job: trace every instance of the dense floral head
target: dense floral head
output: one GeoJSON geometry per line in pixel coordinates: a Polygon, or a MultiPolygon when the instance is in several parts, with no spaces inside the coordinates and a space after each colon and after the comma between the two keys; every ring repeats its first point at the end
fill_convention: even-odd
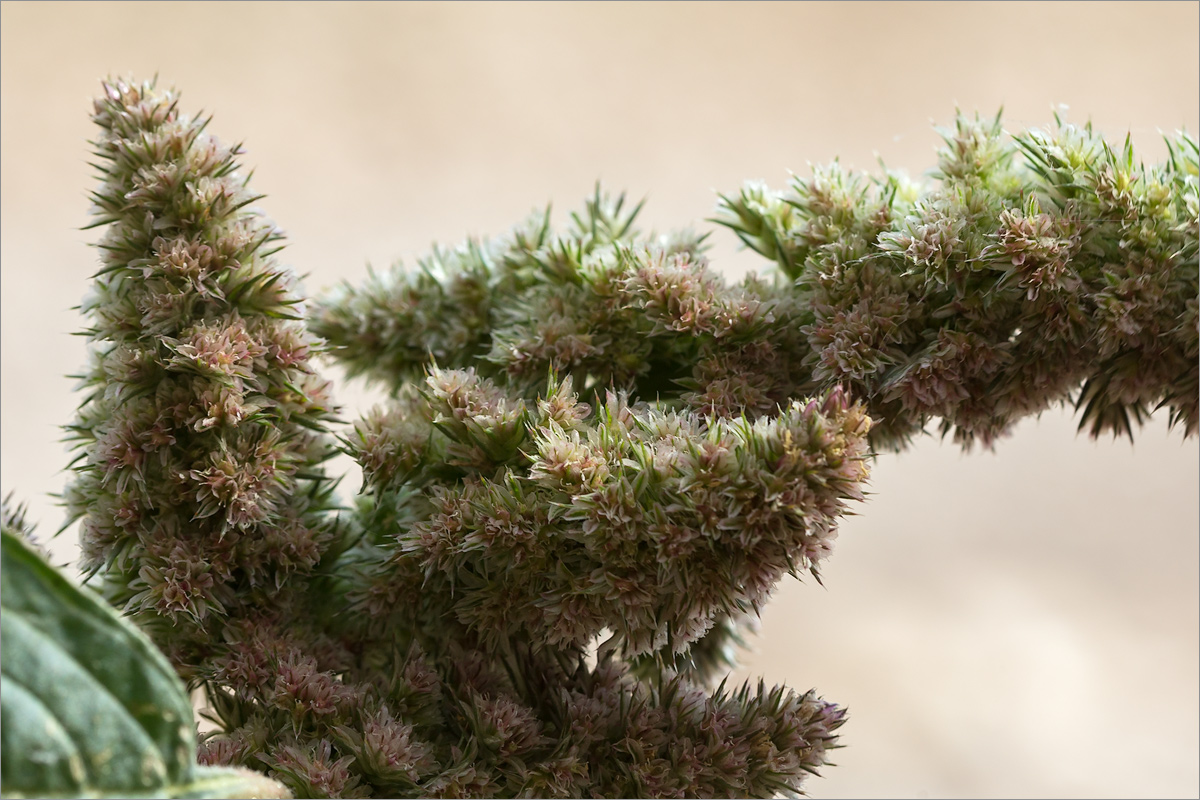
{"type": "MultiPolygon", "coordinates": [[[[936,416],[964,442],[993,440],[1017,419],[1077,392],[1086,425],[1121,432],[1157,403],[1193,432],[1197,423],[1197,143],[1181,137],[1167,165],[1147,170],[1084,127],[1005,139],[998,121],[958,119],[927,189],[894,175],[872,180],[833,164],[781,193],[756,184],[722,200],[719,220],[780,268],[728,286],[706,262],[703,235],[639,233],[638,209],[599,190],[561,231],[540,211],[505,237],[436,250],[408,274],[399,269],[338,290],[312,311],[312,325],[351,372],[386,382],[394,397],[340,433],[342,446],[363,468],[363,493],[339,514],[321,464],[332,455],[330,390],[311,362],[325,347],[307,328],[297,282],[273,260],[282,236],[256,210],[237,156],[153,84],[109,81],[95,107],[100,186],[93,196],[102,265],[85,302],[92,361],[80,381],[88,393],[70,433],[78,446],[77,475],[63,499],[81,525],[85,566],[111,599],[146,625],[193,688],[203,688],[217,730],[203,738],[201,761],[269,770],[298,796],[767,796],[796,793],[826,762],[846,712],[814,695],[775,688],[708,689],[783,575],[819,575],[849,502],[863,499],[872,447],[902,445],[936,416]]],[[[4,528],[23,525],[6,503],[4,528]]]]}

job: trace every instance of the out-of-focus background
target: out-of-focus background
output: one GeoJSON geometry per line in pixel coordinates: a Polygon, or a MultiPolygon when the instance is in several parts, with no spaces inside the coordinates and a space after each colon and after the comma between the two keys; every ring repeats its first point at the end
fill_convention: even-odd
{"type": "MultiPolygon", "coordinates": [[[[916,176],[933,165],[936,124],[950,123],[956,107],[992,115],[1002,104],[1009,130],[1047,124],[1062,103],[1071,121],[1091,120],[1113,140],[1130,132],[1147,162],[1166,155],[1159,131],[1200,128],[1200,3],[1068,3],[60,3],[4,2],[0,7],[0,172],[2,347],[0,483],[27,502],[44,535],[63,521],[49,494],[62,489],[68,457],[58,439],[78,400],[67,377],[86,360],[76,311],[97,261],[87,223],[89,104],[105,75],[151,76],[182,90],[184,109],[216,113],[210,131],[245,143],[263,206],[292,236],[286,258],[314,292],[402,257],[409,264],[434,241],[453,244],[468,234],[495,234],[551,199],[562,220],[597,180],[648,201],[642,224],[659,230],[706,222],[718,191],[735,191],[746,178],[777,186],[836,156],[850,166],[874,170],[877,157],[916,176]]],[[[836,766],[807,786],[816,797],[1195,797],[1200,791],[1198,584],[1198,447],[1156,417],[1135,443],[1076,437],[1070,413],[1061,410],[1027,422],[992,452],[966,454],[931,437],[909,452],[877,460],[871,499],[845,524],[824,585],[786,583],[764,615],[761,633],[737,674],[819,691],[851,708],[836,766]]],[[[732,277],[768,265],[717,229],[712,257],[732,277]]],[[[380,397],[352,384],[339,392],[351,416],[380,397]]],[[[73,560],[74,530],[52,543],[59,561],[73,560]]]]}

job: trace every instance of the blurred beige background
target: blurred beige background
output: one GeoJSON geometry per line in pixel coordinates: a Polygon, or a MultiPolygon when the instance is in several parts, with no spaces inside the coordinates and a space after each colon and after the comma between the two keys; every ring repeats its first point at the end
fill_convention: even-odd
{"type": "MultiPolygon", "coordinates": [[[[4,3],[0,7],[0,192],[2,485],[28,501],[45,535],[62,523],[49,493],[62,489],[66,459],[57,426],[70,420],[77,401],[65,376],[85,362],[76,305],[97,262],[85,232],[90,99],[106,74],[151,76],[182,89],[185,109],[215,111],[212,132],[245,141],[265,207],[292,235],[286,258],[315,291],[402,256],[409,264],[433,242],[501,232],[535,206],[553,199],[561,221],[597,180],[648,200],[643,225],[662,229],[700,222],[714,207],[714,190],[730,191],[752,177],[782,188],[789,173],[836,158],[872,170],[877,156],[916,175],[932,165],[937,139],[930,122],[949,123],[955,107],[991,114],[1003,103],[1009,129],[1046,124],[1060,103],[1116,140],[1129,130],[1147,161],[1164,156],[1159,130],[1200,129],[1200,5],[1196,3],[430,4],[4,3]]],[[[835,767],[808,785],[816,797],[1195,797],[1200,793],[1198,663],[1198,448],[1155,418],[1134,444],[1078,438],[1068,412],[1027,421],[993,453],[964,454],[931,438],[907,454],[878,460],[870,501],[845,525],[823,589],[811,583],[782,586],[744,668],[736,673],[818,690],[852,710],[835,767]]],[[[717,230],[713,259],[732,276],[767,265],[717,230]]],[[[357,385],[340,391],[352,414],[377,397],[357,385]]],[[[54,542],[59,559],[72,559],[74,530],[54,542]]]]}

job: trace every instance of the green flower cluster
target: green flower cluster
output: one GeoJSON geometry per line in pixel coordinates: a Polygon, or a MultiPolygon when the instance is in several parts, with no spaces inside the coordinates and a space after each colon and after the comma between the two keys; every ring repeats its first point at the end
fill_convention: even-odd
{"type": "Polygon", "coordinates": [[[844,387],[877,419],[871,442],[877,450],[902,448],[933,419],[964,445],[990,444],[1023,417],[1072,400],[1090,433],[1129,434],[1153,409],[1164,408],[1191,436],[1198,425],[1198,143],[1186,133],[1169,142],[1170,159],[1155,168],[1138,165],[1129,142],[1115,149],[1090,129],[1060,123],[1056,134],[1031,131],[1009,140],[996,120],[960,118],[945,137],[930,187],[921,187],[894,173],[869,178],[832,164],[781,193],[750,183],[735,196],[722,197],[717,220],[779,267],[771,281],[752,276],[731,287],[710,271],[697,236],[639,237],[621,204],[596,196],[564,235],[551,237],[545,215],[508,237],[435,254],[415,276],[397,269],[358,288],[342,287],[315,310],[313,327],[353,371],[396,388],[418,375],[431,356],[444,366],[471,367],[533,398],[549,368],[572,374],[576,390],[610,385],[642,398],[676,399],[710,413],[764,415],[795,398],[844,387]]]}
{"type": "Polygon", "coordinates": [[[623,196],[611,198],[598,190],[562,236],[551,234],[548,209],[502,239],[468,243],[449,253],[438,249],[411,274],[397,268],[382,275],[373,274],[361,289],[344,284],[316,306],[311,327],[330,343],[332,353],[354,375],[364,375],[395,389],[420,378],[431,360],[443,367],[471,367],[532,401],[544,389],[548,372],[568,376],[577,393],[613,387],[645,400],[683,400],[687,407],[719,416],[769,414],[805,392],[795,391],[800,380],[802,305],[776,280],[749,279],[732,288],[710,269],[703,255],[705,237],[686,231],[660,236],[639,234],[634,224],[640,205],[626,210],[623,196]]]}
{"type": "MultiPolygon", "coordinates": [[[[1126,433],[1158,406],[1191,435],[1198,429],[1200,147],[1186,135],[1171,142],[1168,163],[1147,169],[1085,127],[1006,138],[997,121],[958,119],[927,188],[893,174],[871,179],[831,165],[780,194],[756,184],[720,201],[718,220],[779,267],[730,286],[707,265],[703,235],[639,233],[636,208],[597,191],[562,234],[552,231],[548,208],[500,239],[435,250],[412,274],[398,269],[337,290],[309,312],[291,274],[274,260],[282,234],[255,210],[237,156],[178,110],[175,94],[118,80],[96,101],[98,190],[93,196],[103,264],[84,309],[93,361],[81,380],[87,394],[70,432],[78,445],[77,472],[63,499],[82,530],[83,565],[93,584],[151,633],[192,688],[204,688],[217,730],[202,741],[200,761],[266,770],[301,796],[765,796],[797,793],[835,745],[845,712],[807,692],[709,686],[782,576],[819,572],[848,501],[862,499],[870,449],[901,448],[935,419],[965,445],[991,442],[1024,416],[1072,399],[1091,433],[1126,433]],[[329,386],[310,365],[322,351],[393,390],[393,400],[341,432],[341,447],[362,465],[365,485],[353,509],[337,509],[321,464],[337,451],[329,386]]],[[[6,528],[21,515],[5,506],[6,528]]]]}
{"type": "Polygon", "coordinates": [[[96,225],[108,225],[100,243],[102,267],[82,308],[90,317],[91,365],[80,381],[88,393],[70,432],[78,448],[77,477],[64,496],[71,519],[82,519],[82,565],[87,574],[103,573],[103,593],[161,635],[160,643],[169,648],[201,649],[220,627],[216,618],[272,604],[288,576],[314,572],[339,537],[328,516],[332,484],[319,467],[334,452],[332,440],[318,433],[332,413],[327,384],[307,363],[318,341],[304,330],[292,277],[272,260],[282,235],[248,206],[257,200],[237,170],[238,147],[226,148],[204,132],[206,122],[180,116],[174,95],[116,81],[105,85],[93,117],[102,134],[94,144],[102,186],[93,196],[96,225]]]}
{"type": "Polygon", "coordinates": [[[751,421],[668,411],[611,393],[594,411],[569,390],[567,379],[548,388],[534,410],[470,370],[432,371],[423,394],[407,393],[406,401],[359,424],[349,442],[381,509],[421,521],[399,528],[394,548],[384,548],[359,589],[364,612],[410,614],[422,604],[432,630],[450,616],[491,650],[518,641],[580,653],[605,630],[611,635],[606,644],[629,656],[678,653],[709,630],[719,618],[756,613],[782,575],[815,569],[828,552],[846,499],[862,499],[869,417],[835,391],[822,402],[794,403],[774,417],[751,421]],[[396,574],[409,574],[409,586],[397,584],[396,574]]]}
{"type": "Polygon", "coordinates": [[[95,108],[101,188],[94,196],[103,263],[88,301],[92,364],[81,380],[88,393],[71,432],[80,449],[65,505],[82,524],[83,562],[92,583],[148,630],[192,688],[204,689],[217,730],[201,742],[200,761],[266,770],[300,796],[766,796],[797,793],[835,745],[845,712],[807,692],[705,686],[781,576],[819,569],[848,500],[862,499],[871,418],[839,388],[793,399],[789,316],[801,309],[764,282],[729,289],[703,268],[698,236],[639,240],[622,205],[597,196],[567,238],[552,241],[543,215],[502,243],[435,254],[412,280],[389,277],[320,310],[322,330],[359,343],[340,352],[357,372],[383,365],[397,387],[396,402],[343,431],[343,448],[361,461],[366,483],[355,510],[338,515],[321,465],[334,451],[330,391],[309,364],[324,345],[305,330],[302,296],[274,258],[281,234],[255,210],[233,148],[223,147],[152,84],[109,82],[95,108]],[[737,375],[747,358],[773,376],[770,384],[737,375]],[[680,365],[707,364],[690,379],[680,365]]]}
{"type": "Polygon", "coordinates": [[[834,166],[794,183],[790,194],[749,185],[736,197],[722,198],[719,220],[787,273],[807,310],[805,363],[812,383],[844,385],[882,421],[876,433],[886,445],[907,441],[933,417],[961,443],[990,443],[1023,417],[1068,400],[1076,403],[1082,430],[1130,435],[1152,410],[1165,407],[1190,436],[1198,426],[1198,230],[1200,146],[1186,133],[1167,142],[1171,158],[1164,164],[1149,168],[1137,163],[1130,142],[1114,149],[1090,128],[1059,123],[1055,134],[1032,130],[1008,140],[999,121],[958,118],[954,129],[945,131],[932,186],[924,191],[895,174],[872,180],[834,166]]]}

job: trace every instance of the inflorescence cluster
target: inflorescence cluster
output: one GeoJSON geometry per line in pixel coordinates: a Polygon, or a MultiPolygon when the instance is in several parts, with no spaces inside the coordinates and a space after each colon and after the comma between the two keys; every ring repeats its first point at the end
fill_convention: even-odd
{"type": "MultiPolygon", "coordinates": [[[[346,433],[342,445],[362,462],[367,489],[354,513],[337,515],[321,464],[334,450],[328,388],[309,364],[321,346],[304,328],[302,298],[272,256],[281,235],[255,211],[233,148],[224,148],[178,110],[174,94],[113,81],[95,106],[102,187],[94,196],[104,264],[83,310],[90,315],[93,362],[83,379],[89,393],[71,430],[80,447],[77,478],[64,497],[73,516],[82,519],[83,565],[101,589],[149,631],[193,687],[204,687],[218,731],[202,744],[201,760],[268,770],[302,796],[703,795],[753,796],[795,791],[824,762],[844,712],[812,695],[765,687],[710,690],[703,681],[721,664],[741,618],[754,614],[782,574],[818,568],[846,502],[861,497],[870,418],[838,389],[752,417],[663,402],[625,385],[630,370],[595,349],[589,371],[561,362],[536,364],[522,380],[502,380],[469,363],[490,329],[438,333],[441,366],[413,366],[392,407],[371,413],[346,433]],[[712,629],[719,642],[691,650],[712,629]]],[[[640,336],[645,326],[752,343],[746,327],[761,324],[749,300],[722,299],[722,307],[690,310],[675,303],[666,275],[688,275],[695,240],[683,242],[628,282],[619,274],[637,253],[609,247],[611,261],[595,270],[588,291],[607,276],[619,298],[635,292],[645,308],[611,306],[614,335],[640,336]]],[[[616,245],[625,233],[609,227],[584,242],[559,244],[563,276],[575,264],[565,249],[616,245]]],[[[411,310],[461,320],[473,300],[450,291],[443,303],[411,310]]]]}
{"type": "Polygon", "coordinates": [[[925,191],[895,175],[873,180],[829,167],[781,195],[756,185],[722,201],[719,219],[780,269],[730,286],[706,264],[702,235],[641,235],[625,202],[597,193],[564,233],[552,232],[547,209],[502,238],[434,252],[411,274],[398,269],[338,290],[309,312],[292,276],[274,260],[282,234],[255,210],[236,156],[178,109],[176,94],[116,80],[96,103],[102,267],[83,309],[91,321],[87,396],[70,431],[78,443],[77,476],[64,498],[73,518],[82,519],[83,565],[94,584],[149,632],[193,688],[204,688],[216,730],[201,743],[201,761],[266,770],[301,796],[765,796],[794,793],[826,760],[845,712],[808,691],[710,685],[783,575],[818,575],[849,501],[862,499],[871,449],[902,446],[935,417],[962,442],[990,442],[1021,417],[1074,397],[1090,430],[1124,432],[1160,404],[1192,434],[1197,426],[1197,142],[1180,137],[1166,165],[1146,170],[1084,128],[1004,139],[998,124],[960,119],[939,159],[938,185],[925,191]],[[321,352],[393,389],[393,400],[334,436],[331,392],[311,364],[321,352]],[[361,463],[365,484],[353,510],[338,509],[322,464],[340,448],[361,463]]]}
{"type": "Polygon", "coordinates": [[[396,269],[357,288],[344,286],[315,311],[312,325],[351,370],[396,388],[418,376],[431,357],[444,366],[472,366],[530,396],[542,387],[547,369],[572,373],[577,388],[613,385],[643,398],[675,399],[706,413],[760,416],[795,398],[843,387],[877,420],[871,441],[876,450],[901,448],[935,419],[961,443],[989,445],[1020,419],[1068,400],[1078,404],[1081,426],[1093,433],[1127,434],[1157,407],[1194,435],[1198,422],[1198,143],[1185,133],[1168,142],[1170,158],[1154,168],[1136,162],[1130,142],[1115,150],[1089,127],[1060,124],[1057,133],[1029,131],[1010,140],[996,120],[959,118],[945,137],[930,187],[893,173],[866,177],[833,164],[777,193],[756,182],[721,200],[716,220],[779,267],[770,281],[754,276],[728,287],[707,265],[698,236],[638,237],[631,213],[597,195],[567,233],[554,239],[541,215],[506,238],[433,253],[413,274],[396,269]]]}

